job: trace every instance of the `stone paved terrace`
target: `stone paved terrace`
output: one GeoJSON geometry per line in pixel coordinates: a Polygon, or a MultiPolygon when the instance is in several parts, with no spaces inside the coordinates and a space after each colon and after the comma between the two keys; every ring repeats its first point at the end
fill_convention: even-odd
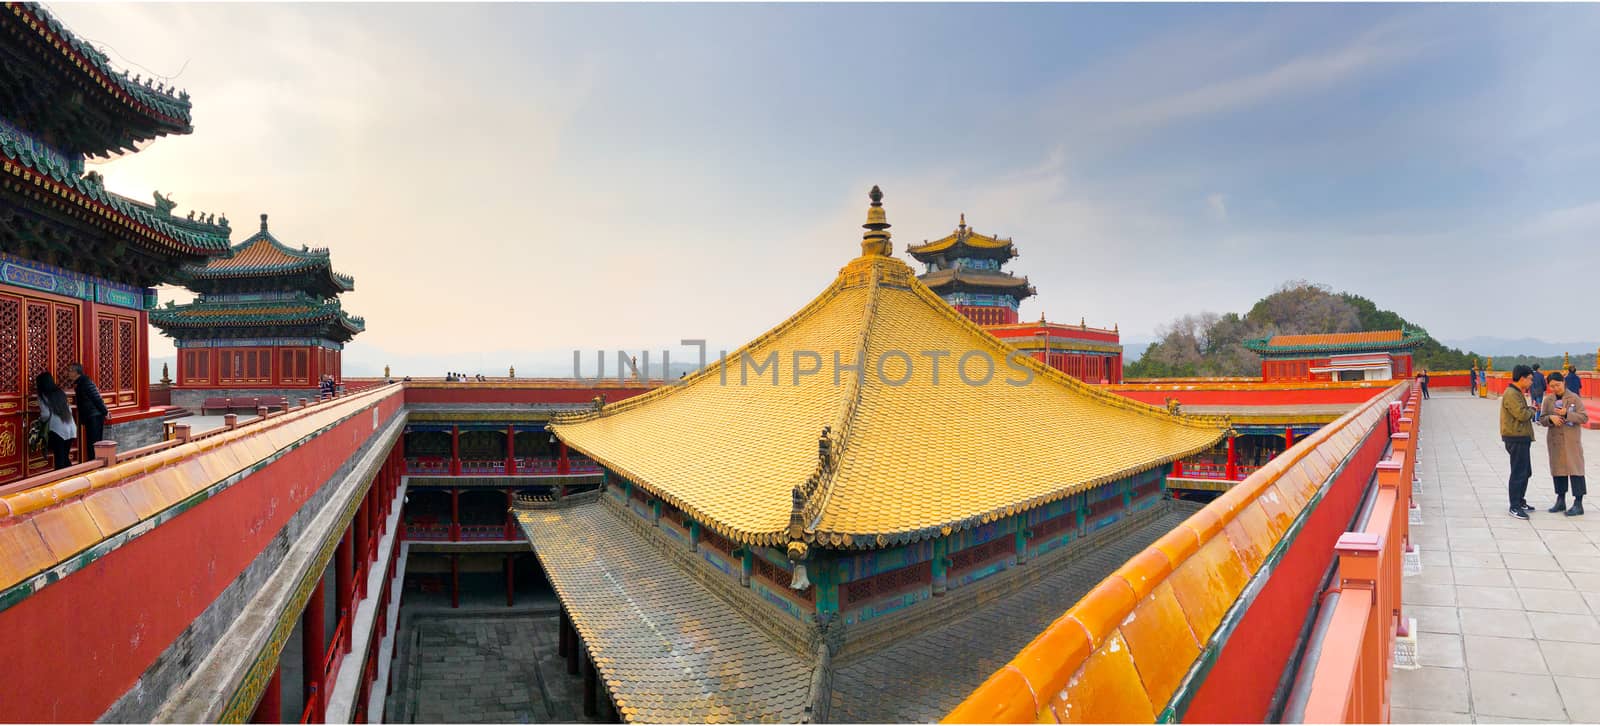
{"type": "MultiPolygon", "coordinates": [[[[1425,522],[1412,530],[1423,565],[1420,574],[1406,576],[1403,599],[1407,616],[1416,619],[1420,668],[1393,672],[1393,722],[1503,723],[1517,721],[1600,722],[1600,528],[1600,498],[1586,503],[1591,513],[1575,518],[1543,512],[1554,500],[1542,430],[1532,450],[1534,472],[1526,499],[1537,508],[1530,523],[1509,518],[1506,499],[1507,457],[1498,436],[1497,399],[1475,399],[1462,394],[1438,394],[1424,404],[1417,496],[1425,522]]],[[[1600,460],[1600,430],[1583,432],[1590,461],[1600,460]]]]}

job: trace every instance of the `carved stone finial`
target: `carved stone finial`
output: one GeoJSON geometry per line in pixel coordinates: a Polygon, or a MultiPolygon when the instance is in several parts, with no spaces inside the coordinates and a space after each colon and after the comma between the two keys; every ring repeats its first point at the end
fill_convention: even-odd
{"type": "Polygon", "coordinates": [[[265,212],[260,215],[260,232],[265,234],[268,230],[268,216],[265,212]]]}
{"type": "Polygon", "coordinates": [[[385,364],[384,373],[384,378],[386,379],[390,377],[390,366],[385,364]]]}
{"type": "Polygon", "coordinates": [[[165,385],[170,385],[172,382],[169,372],[168,364],[164,362],[162,369],[162,376],[160,382],[165,385]]]}
{"type": "Polygon", "coordinates": [[[513,364],[509,369],[508,377],[515,379],[515,368],[513,364]]]}
{"type": "Polygon", "coordinates": [[[869,193],[870,204],[866,222],[862,225],[866,230],[861,244],[863,256],[891,256],[892,246],[888,229],[891,225],[887,222],[886,215],[881,203],[883,195],[880,189],[875,185],[869,193]]]}

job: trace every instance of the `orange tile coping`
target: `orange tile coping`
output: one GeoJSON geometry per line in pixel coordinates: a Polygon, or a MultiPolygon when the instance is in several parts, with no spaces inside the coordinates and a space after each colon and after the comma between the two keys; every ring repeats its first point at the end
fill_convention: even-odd
{"type": "Polygon", "coordinates": [[[363,391],[231,429],[222,429],[200,438],[68,478],[0,496],[0,590],[4,590],[58,564],[260,461],[306,436],[386,397],[402,395],[402,387],[396,386],[363,391]]]}
{"type": "Polygon", "coordinates": [[[1345,457],[1361,443],[1366,430],[1387,415],[1387,403],[1400,397],[1410,382],[1400,382],[1304,439],[1124,564],[1064,613],[944,718],[945,723],[1059,722],[1070,723],[1152,722],[1169,703],[1236,599],[1311,498],[1345,457]]]}

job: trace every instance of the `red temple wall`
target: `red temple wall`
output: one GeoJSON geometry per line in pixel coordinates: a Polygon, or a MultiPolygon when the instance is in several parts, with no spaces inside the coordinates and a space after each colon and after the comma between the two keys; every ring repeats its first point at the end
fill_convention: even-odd
{"type": "Polygon", "coordinates": [[[1270,716],[1267,712],[1280,678],[1297,646],[1300,629],[1316,604],[1322,579],[1335,560],[1334,546],[1340,535],[1346,532],[1389,441],[1386,418],[1373,429],[1326,492],[1228,638],[1183,715],[1184,723],[1261,723],[1270,716]]]}
{"type": "Polygon", "coordinates": [[[596,395],[604,395],[607,402],[611,403],[644,393],[654,388],[641,386],[607,387],[569,387],[565,385],[546,385],[530,382],[526,384],[493,384],[481,385],[459,384],[442,384],[437,387],[408,383],[405,393],[407,404],[426,403],[447,404],[496,403],[517,403],[538,404],[561,403],[567,404],[590,403],[596,395]]]}
{"type": "MultiPolygon", "coordinates": [[[[253,474],[6,610],[10,652],[19,656],[0,660],[0,720],[15,722],[93,722],[137,681],[140,676],[263,550],[321,483],[326,481],[374,434],[373,418],[363,410],[253,474]]],[[[388,396],[377,404],[379,420],[386,421],[399,410],[401,396],[388,396]]]]}
{"type": "Polygon", "coordinates": [[[1168,397],[1174,398],[1186,406],[1257,406],[1311,404],[1359,404],[1369,400],[1381,390],[1376,383],[1372,385],[1325,383],[1301,388],[1282,385],[1242,384],[1236,388],[1220,386],[1208,389],[1191,388],[1186,386],[1163,386],[1159,384],[1129,384],[1109,387],[1112,392],[1152,405],[1164,405],[1168,397]]]}

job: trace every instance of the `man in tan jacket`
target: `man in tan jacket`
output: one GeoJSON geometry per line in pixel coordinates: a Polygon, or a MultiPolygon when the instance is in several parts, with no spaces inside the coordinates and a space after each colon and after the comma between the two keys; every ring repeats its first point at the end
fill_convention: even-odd
{"type": "Polygon", "coordinates": [[[1582,499],[1586,492],[1585,467],[1582,446],[1583,425],[1589,420],[1581,397],[1567,390],[1563,374],[1555,371],[1547,379],[1547,392],[1541,407],[1540,423],[1550,429],[1547,438],[1550,469],[1557,497],[1555,504],[1549,509],[1550,513],[1566,512],[1567,516],[1579,516],[1583,514],[1582,499]],[[1564,500],[1570,484],[1574,502],[1569,508],[1564,500]]]}
{"type": "Polygon", "coordinates": [[[1533,426],[1534,410],[1528,402],[1527,395],[1532,383],[1532,370],[1526,365],[1517,365],[1512,369],[1511,382],[1502,394],[1500,409],[1500,433],[1510,459],[1510,474],[1508,480],[1509,512],[1512,517],[1522,520],[1529,520],[1528,514],[1533,508],[1527,504],[1525,497],[1528,481],[1532,474],[1530,452],[1534,436],[1533,426]]]}

